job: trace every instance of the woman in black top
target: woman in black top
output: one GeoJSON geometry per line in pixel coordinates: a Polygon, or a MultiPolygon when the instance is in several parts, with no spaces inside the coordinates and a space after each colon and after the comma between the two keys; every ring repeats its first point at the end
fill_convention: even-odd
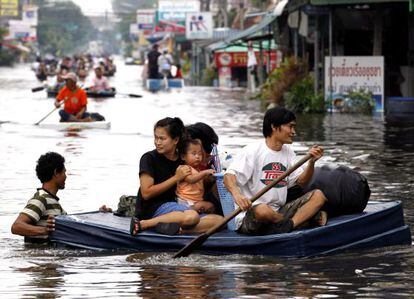
{"type": "Polygon", "coordinates": [[[221,216],[212,214],[206,215],[200,219],[199,214],[190,208],[177,203],[176,198],[175,191],[177,183],[182,180],[191,173],[190,167],[182,164],[177,148],[182,140],[185,130],[183,122],[178,118],[171,118],[167,117],[157,122],[154,127],[154,142],[156,149],[146,153],[141,158],[139,175],[140,181],[136,209],[136,217],[133,218],[131,224],[131,234],[135,235],[144,229],[155,228],[162,232],[169,234],[176,234],[180,229],[184,232],[192,233],[197,232],[201,233],[206,231],[223,218],[221,216]]]}

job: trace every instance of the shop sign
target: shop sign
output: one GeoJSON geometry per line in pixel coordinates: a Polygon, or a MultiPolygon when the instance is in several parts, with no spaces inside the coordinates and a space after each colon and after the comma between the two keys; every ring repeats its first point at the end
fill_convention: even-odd
{"type": "Polygon", "coordinates": [[[375,101],[376,106],[375,109],[376,112],[383,112],[384,108],[384,56],[336,56],[332,57],[332,66],[330,66],[330,56],[325,56],[325,99],[329,101],[346,101],[347,94],[351,91],[358,91],[362,90],[371,92],[375,101]]]}
{"type": "MultiPolygon", "coordinates": [[[[224,67],[247,67],[248,57],[247,51],[245,52],[215,52],[215,60],[217,68],[224,67]]],[[[278,57],[281,54],[276,51],[270,51],[270,71],[277,67],[278,67],[279,61],[278,57]]],[[[257,62],[261,59],[263,60],[263,64],[266,65],[268,64],[269,56],[269,51],[262,51],[263,55],[261,57],[259,51],[255,51],[257,62]]]]}
{"type": "Polygon", "coordinates": [[[0,0],[0,16],[15,17],[17,17],[19,14],[19,1],[17,0],[0,0]]]}

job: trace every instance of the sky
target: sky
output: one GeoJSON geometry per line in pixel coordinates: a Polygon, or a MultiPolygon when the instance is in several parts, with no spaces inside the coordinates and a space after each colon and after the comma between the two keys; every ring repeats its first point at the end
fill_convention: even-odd
{"type": "Polygon", "coordinates": [[[105,11],[112,12],[111,4],[111,0],[72,0],[74,3],[80,7],[85,15],[100,15],[105,13],[105,11]]]}

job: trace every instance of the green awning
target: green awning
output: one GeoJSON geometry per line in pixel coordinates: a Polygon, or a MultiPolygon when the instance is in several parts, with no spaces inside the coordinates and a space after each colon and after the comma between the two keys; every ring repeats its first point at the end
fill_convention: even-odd
{"type": "Polygon", "coordinates": [[[409,0],[310,0],[311,5],[335,5],[354,4],[362,4],[379,3],[383,3],[402,2],[409,2],[409,0]]]}
{"type": "MultiPolygon", "coordinates": [[[[224,45],[224,47],[215,51],[216,52],[247,52],[248,49],[247,44],[248,43],[239,43],[241,44],[233,45],[224,45]]],[[[269,48],[269,41],[264,41],[263,40],[262,45],[263,50],[268,50],[269,48]]],[[[276,43],[272,40],[270,44],[270,49],[275,50],[273,49],[277,49],[276,43]]],[[[252,47],[256,50],[260,49],[256,46],[252,47]]]]}

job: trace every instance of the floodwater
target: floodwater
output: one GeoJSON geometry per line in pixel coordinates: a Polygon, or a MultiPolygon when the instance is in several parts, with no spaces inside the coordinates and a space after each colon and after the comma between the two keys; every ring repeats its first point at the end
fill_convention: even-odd
{"type": "MultiPolygon", "coordinates": [[[[68,177],[65,190],[58,192],[63,206],[70,213],[95,210],[103,203],[116,208],[119,197],[124,194],[135,195],[138,188],[138,167],[140,155],[152,148],[152,126],[158,119],[168,116],[179,116],[187,124],[202,121],[209,123],[219,134],[221,147],[231,152],[261,136],[260,130],[263,113],[258,102],[246,99],[243,91],[223,91],[207,88],[186,88],[182,91],[152,94],[141,89],[140,67],[118,64],[118,72],[112,82],[119,92],[143,94],[142,98],[117,97],[112,99],[90,100],[89,110],[99,112],[112,122],[111,130],[85,130],[77,132],[65,132],[32,125],[53,109],[53,100],[45,98],[45,92],[30,93],[30,88],[40,85],[27,65],[0,69],[0,237],[0,298],[91,298],[106,297],[173,298],[275,298],[342,298],[346,297],[385,298],[414,297],[414,251],[412,245],[350,252],[337,255],[307,259],[293,259],[234,255],[228,256],[210,256],[194,254],[188,258],[173,260],[171,254],[152,254],[100,253],[92,251],[26,247],[21,237],[12,235],[9,230],[12,222],[39,185],[34,169],[37,158],[47,151],[57,151],[65,156],[68,177]]],[[[325,116],[299,116],[295,146],[299,153],[304,153],[306,148],[316,143],[324,145],[326,154],[321,163],[341,163],[357,169],[368,178],[372,191],[371,199],[384,201],[399,200],[403,202],[405,219],[413,232],[414,220],[414,128],[387,127],[380,117],[352,115],[329,114],[325,116]]],[[[59,121],[56,112],[43,122],[52,123],[59,121]]]]}

